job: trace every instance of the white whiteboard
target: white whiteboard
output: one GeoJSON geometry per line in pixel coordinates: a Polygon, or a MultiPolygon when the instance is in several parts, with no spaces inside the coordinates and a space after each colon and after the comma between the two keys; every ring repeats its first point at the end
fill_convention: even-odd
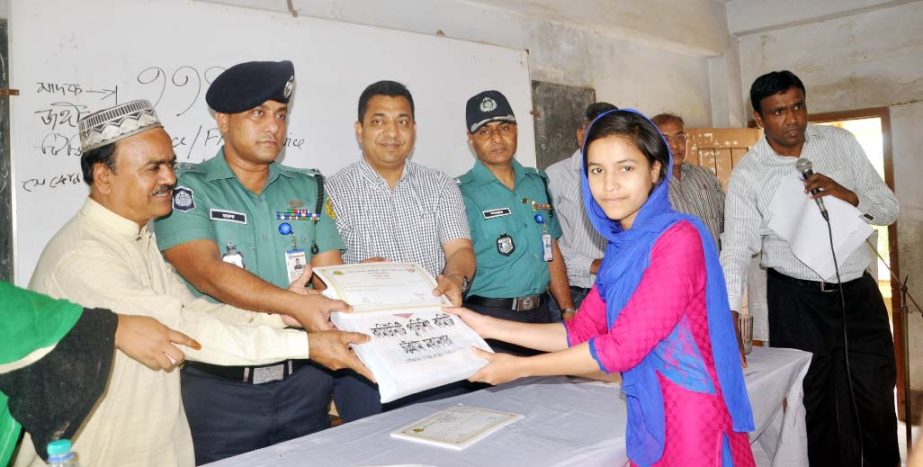
{"type": "Polygon", "coordinates": [[[529,167],[535,164],[531,93],[526,52],[438,37],[184,0],[12,0],[10,32],[11,88],[20,89],[20,96],[11,98],[11,140],[13,195],[15,282],[25,286],[48,239],[80,208],[88,191],[80,176],[77,116],[140,97],[151,101],[173,139],[178,160],[197,162],[214,156],[221,140],[203,97],[209,81],[227,67],[243,61],[289,59],[295,63],[297,83],[291,110],[284,164],[319,169],[327,176],[362,157],[353,132],[359,94],[368,84],[385,78],[402,82],[411,90],[416,104],[417,138],[413,161],[440,169],[453,176],[463,174],[475,161],[467,145],[464,120],[466,99],[484,89],[497,89],[506,94],[520,120],[518,160],[529,167]]]}

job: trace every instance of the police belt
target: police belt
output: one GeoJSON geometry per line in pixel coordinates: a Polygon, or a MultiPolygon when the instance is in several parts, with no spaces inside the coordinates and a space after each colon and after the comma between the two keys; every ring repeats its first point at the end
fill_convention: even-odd
{"type": "Polygon", "coordinates": [[[225,366],[215,365],[194,361],[186,361],[185,366],[190,367],[220,378],[243,383],[252,384],[260,384],[284,380],[294,374],[303,367],[308,365],[309,359],[297,359],[295,360],[287,360],[270,365],[256,366],[247,367],[243,366],[225,366]],[[276,375],[276,377],[263,378],[259,377],[255,378],[253,377],[258,374],[265,374],[276,375]]]}
{"type": "Polygon", "coordinates": [[[781,273],[774,269],[770,268],[767,271],[767,275],[779,280],[799,287],[813,289],[824,293],[838,291],[842,286],[843,290],[847,290],[854,286],[859,284],[861,280],[869,273],[865,272],[859,278],[839,284],[799,279],[781,273]]]}
{"type": "Polygon", "coordinates": [[[540,294],[528,296],[511,298],[490,298],[473,295],[466,298],[465,301],[472,304],[489,308],[504,309],[516,311],[531,311],[540,307],[545,300],[545,294],[540,294]]]}

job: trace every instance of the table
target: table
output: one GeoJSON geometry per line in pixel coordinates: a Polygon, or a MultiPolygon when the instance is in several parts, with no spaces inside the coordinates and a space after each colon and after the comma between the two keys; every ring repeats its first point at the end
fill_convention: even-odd
{"type": "MultiPolygon", "coordinates": [[[[625,439],[626,407],[617,384],[566,377],[529,378],[451,398],[409,406],[210,464],[225,467],[248,466],[269,466],[276,467],[313,465],[336,466],[430,465],[447,466],[537,465],[546,466],[609,466],[626,464],[625,439]],[[504,428],[463,451],[456,451],[390,438],[391,432],[453,404],[459,403],[525,414],[524,419],[504,428]]],[[[802,383],[812,356],[799,350],[755,347],[750,355],[745,375],[753,409],[756,428],[750,437],[757,465],[794,467],[808,464],[804,416],[802,383]]]]}

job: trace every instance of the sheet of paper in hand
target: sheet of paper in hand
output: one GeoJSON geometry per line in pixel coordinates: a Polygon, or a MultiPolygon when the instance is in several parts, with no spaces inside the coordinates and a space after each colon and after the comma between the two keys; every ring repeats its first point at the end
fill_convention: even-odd
{"type": "Polygon", "coordinates": [[[371,336],[369,343],[353,346],[360,359],[374,375],[378,383],[382,404],[408,395],[467,378],[488,362],[472,354],[471,347],[475,346],[490,351],[490,346],[458,317],[444,313],[441,308],[450,304],[444,297],[434,297],[431,292],[436,286],[435,279],[424,269],[417,264],[378,262],[314,268],[314,272],[328,285],[324,295],[345,301],[354,307],[351,313],[332,312],[331,319],[340,330],[360,332],[371,336]]]}

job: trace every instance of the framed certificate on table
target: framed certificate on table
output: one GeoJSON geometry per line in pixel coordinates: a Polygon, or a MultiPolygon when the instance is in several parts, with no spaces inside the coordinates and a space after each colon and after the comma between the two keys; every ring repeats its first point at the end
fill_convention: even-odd
{"type": "Polygon", "coordinates": [[[314,273],[326,283],[325,295],[351,304],[354,312],[346,313],[336,312],[331,315],[331,321],[341,330],[359,332],[372,336],[370,341],[353,347],[358,356],[374,375],[378,383],[382,404],[408,395],[467,378],[488,363],[470,351],[473,346],[489,351],[491,347],[458,317],[442,311],[442,307],[451,305],[444,297],[431,295],[436,285],[435,279],[421,266],[411,263],[377,262],[314,268],[314,273]]]}

